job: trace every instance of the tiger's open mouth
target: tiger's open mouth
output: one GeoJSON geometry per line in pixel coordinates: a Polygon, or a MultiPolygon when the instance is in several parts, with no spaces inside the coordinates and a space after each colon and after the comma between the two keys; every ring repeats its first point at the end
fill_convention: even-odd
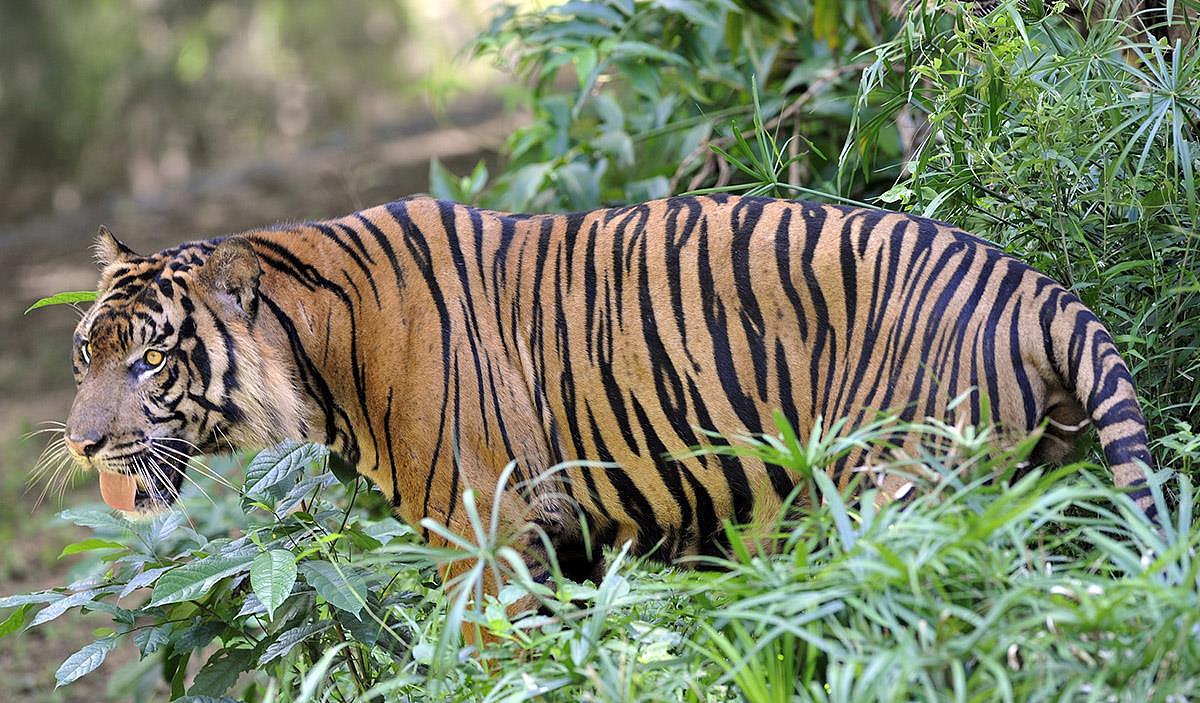
{"type": "Polygon", "coordinates": [[[150,456],[148,452],[125,457],[118,461],[107,461],[105,466],[99,469],[99,480],[101,496],[107,505],[124,513],[133,513],[139,515],[153,515],[168,509],[177,501],[185,477],[186,461],[150,456]]]}

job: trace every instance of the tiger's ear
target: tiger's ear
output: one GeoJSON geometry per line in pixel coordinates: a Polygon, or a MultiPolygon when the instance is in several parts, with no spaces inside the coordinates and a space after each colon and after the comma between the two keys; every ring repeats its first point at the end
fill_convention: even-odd
{"type": "Polygon", "coordinates": [[[258,284],[261,273],[260,261],[247,238],[235,236],[225,239],[217,245],[200,271],[199,277],[219,301],[250,319],[256,315],[258,284]]]}
{"type": "Polygon", "coordinates": [[[98,230],[93,246],[94,255],[99,267],[103,269],[114,263],[127,261],[139,257],[136,253],[115,237],[105,226],[101,225],[98,230]]]}

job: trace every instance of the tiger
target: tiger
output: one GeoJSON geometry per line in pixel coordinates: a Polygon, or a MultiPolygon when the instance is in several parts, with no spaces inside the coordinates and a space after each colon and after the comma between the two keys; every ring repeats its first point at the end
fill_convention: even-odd
{"type": "MultiPolygon", "coordinates": [[[[78,390],[65,425],[65,442],[77,463],[99,472],[102,496],[114,509],[149,515],[172,506],[191,458],[296,440],[323,444],[377,487],[399,518],[417,527],[427,517],[460,534],[472,534],[464,492],[470,488],[481,516],[511,538],[538,577],[545,578],[548,543],[566,577],[581,580],[598,575],[606,547],[666,561],[723,553],[727,524],[751,525],[778,514],[803,488],[797,475],[752,457],[694,450],[715,437],[770,435],[778,415],[804,437],[823,419],[848,418],[853,428],[887,413],[899,420],[988,421],[1013,437],[1036,438],[1035,459],[1060,463],[1093,424],[1116,484],[1151,515],[1147,429],[1130,372],[1105,327],[1075,294],[998,247],[946,223],[885,210],[720,194],[678,197],[571,214],[509,214],[416,195],[331,220],[272,226],[139,255],[103,228],[97,238],[98,295],[74,331],[72,366],[78,390]]],[[[826,467],[839,487],[849,487],[872,457],[859,451],[826,467]]],[[[912,489],[912,478],[884,473],[877,481],[880,495],[899,498],[912,489]]]]}

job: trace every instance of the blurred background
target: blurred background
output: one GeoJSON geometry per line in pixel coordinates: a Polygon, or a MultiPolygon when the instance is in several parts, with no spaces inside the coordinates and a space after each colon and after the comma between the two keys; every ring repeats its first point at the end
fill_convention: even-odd
{"type": "MultiPolygon", "coordinates": [[[[275,221],[330,217],[428,188],[429,161],[436,156],[457,172],[491,158],[522,117],[505,108],[506,78],[486,60],[473,60],[462,50],[496,12],[493,0],[291,0],[188,2],[178,0],[0,2],[0,329],[0,543],[21,547],[0,550],[0,592],[13,593],[65,582],[69,574],[57,551],[74,535],[52,516],[63,506],[97,499],[90,479],[33,509],[41,486],[26,490],[26,476],[46,442],[26,436],[43,421],[63,419],[73,394],[66,346],[77,315],[67,306],[22,313],[32,301],[58,291],[92,289],[97,278],[89,247],[99,224],[105,224],[137,251],[148,252],[188,239],[207,238],[275,221]]],[[[0,700],[97,700],[103,698],[104,676],[49,694],[56,664],[90,638],[102,619],[64,618],[51,628],[0,641],[0,700]]]]}

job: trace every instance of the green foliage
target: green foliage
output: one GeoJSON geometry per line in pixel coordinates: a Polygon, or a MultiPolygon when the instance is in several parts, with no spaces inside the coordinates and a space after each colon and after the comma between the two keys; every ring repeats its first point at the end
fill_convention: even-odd
{"type": "MultiPolygon", "coordinates": [[[[503,210],[581,210],[614,203],[635,202],[700,187],[741,187],[747,190],[763,183],[761,173],[738,174],[723,157],[747,138],[756,142],[756,158],[773,158],[775,175],[760,192],[793,195],[799,185],[807,192],[834,192],[841,147],[849,128],[858,75],[866,65],[857,53],[892,36],[899,24],[880,4],[863,0],[835,3],[800,0],[766,3],[719,0],[658,1],[606,0],[599,2],[568,2],[537,11],[507,7],[477,43],[477,51],[511,70],[530,87],[524,102],[535,118],[508,140],[508,167],[479,197],[467,199],[503,210]],[[782,145],[782,160],[759,150],[765,135],[782,145]],[[755,110],[755,86],[762,104],[755,110]]],[[[848,197],[882,187],[899,171],[873,173],[866,182],[836,194],[848,197]]],[[[879,136],[880,148],[898,154],[896,137],[879,136]]]]}
{"type": "Polygon", "coordinates": [[[1200,316],[1195,312],[1200,293],[1200,209],[1195,182],[1200,121],[1200,59],[1194,27],[1174,42],[1129,32],[1128,18],[1111,14],[1084,34],[1061,16],[1065,4],[1046,4],[1038,15],[1031,10],[1037,3],[1007,5],[981,19],[962,12],[950,23],[937,11],[914,10],[900,35],[873,50],[874,63],[864,72],[853,131],[844,148],[842,179],[849,182],[853,166],[876,163],[879,137],[888,135],[900,109],[920,110],[922,126],[901,180],[880,198],[887,204],[953,223],[997,243],[1072,288],[1107,323],[1132,368],[1152,425],[1163,427],[1180,420],[1194,426],[1200,421],[1200,316]],[[873,114],[861,108],[881,105],[873,114]]]}
{"type": "Polygon", "coordinates": [[[273,619],[275,612],[291,593],[297,579],[298,571],[296,565],[295,558],[290,551],[282,549],[272,549],[260,553],[251,564],[250,577],[253,594],[263,605],[269,619],[273,619]]]}
{"type": "Polygon", "coordinates": [[[55,673],[56,687],[68,684],[98,668],[105,660],[107,656],[116,646],[117,640],[111,636],[102,638],[86,645],[66,659],[55,673]]]}
{"type": "MultiPolygon", "coordinates": [[[[161,676],[175,695],[220,697],[256,670],[267,673],[260,679],[301,686],[297,667],[307,670],[338,642],[354,641],[347,654],[367,687],[378,672],[371,659],[389,657],[409,646],[385,610],[418,601],[430,591],[430,572],[363,570],[361,556],[411,532],[364,497],[356,508],[342,491],[327,491],[338,482],[325,469],[326,450],[310,445],[288,445],[264,452],[246,467],[247,483],[241,490],[218,489],[216,483],[229,484],[223,473],[243,468],[235,463],[204,471],[186,490],[181,510],[145,523],[127,523],[101,507],[66,510],[61,518],[93,529],[97,535],[65,548],[63,554],[86,557],[81,566],[88,574],[65,588],[0,600],[0,607],[14,608],[0,629],[4,634],[45,624],[76,608],[110,614],[114,625],[62,665],[56,677],[62,686],[97,668],[112,649],[132,642],[144,658],[159,662],[159,667],[138,669],[141,675],[127,682],[132,694],[141,678],[161,676]],[[196,653],[203,652],[208,662],[190,679],[187,664],[196,653]],[[373,618],[360,615],[365,604],[372,608],[373,618]]],[[[243,694],[259,701],[262,691],[251,681],[243,694]]],[[[405,617],[415,617],[422,606],[407,607],[405,617]]]]}
{"type": "MultiPolygon", "coordinates": [[[[623,549],[609,554],[601,582],[576,584],[557,575],[552,587],[533,583],[518,556],[481,517],[471,490],[462,502],[474,527],[459,536],[428,520],[423,525],[452,541],[448,548],[432,548],[387,516],[385,500],[366,490],[350,500],[316,459],[281,484],[280,495],[252,501],[244,488],[209,501],[196,485],[184,490],[183,509],[145,524],[125,524],[100,508],[69,511],[64,518],[93,526],[103,538],[85,538],[72,552],[86,557],[81,578],[66,588],[0,599],[0,608],[12,609],[4,630],[41,626],[73,609],[106,613],[113,625],[61,665],[57,679],[63,685],[96,669],[115,647],[134,645],[151,667],[135,661],[125,682],[130,693],[159,677],[176,698],[234,696],[244,701],[351,700],[611,700],[816,700],[941,699],[991,691],[1009,701],[1133,692],[1152,699],[1200,688],[1200,655],[1190,635],[1200,624],[1200,574],[1192,553],[1200,537],[1191,515],[1198,505],[1189,480],[1179,477],[1180,508],[1154,527],[1109,482],[1106,470],[1086,463],[1013,475],[1033,445],[997,450],[987,434],[941,425],[898,425],[886,418],[848,433],[840,422],[801,438],[780,419],[777,435],[737,438],[712,450],[767,459],[804,477],[815,500],[768,532],[726,527],[731,547],[726,558],[701,560],[715,570],[679,571],[633,560],[623,549]],[[822,469],[848,449],[883,442],[899,430],[922,432],[930,449],[880,470],[905,474],[922,484],[912,500],[876,506],[874,489],[841,494],[822,469]],[[486,573],[498,574],[509,584],[497,594],[477,599],[486,573]],[[435,571],[457,560],[463,576],[444,587],[436,584],[435,571]],[[458,638],[462,625],[491,634],[480,650],[458,638]],[[304,494],[287,515],[277,509],[296,491],[304,494]],[[198,670],[187,663],[199,655],[206,661],[198,670]]],[[[1194,436],[1179,436],[1173,445],[1183,462],[1200,459],[1194,436]]]]}
{"type": "MultiPolygon", "coordinates": [[[[724,679],[750,679],[754,692],[775,681],[776,687],[748,700],[788,700],[793,693],[814,700],[959,699],[987,692],[1001,700],[1039,700],[1086,694],[1162,696],[1196,690],[1200,673],[1198,652],[1180,648],[1179,627],[1190,629],[1197,585],[1189,547],[1200,534],[1187,516],[1194,501],[1189,481],[1179,483],[1184,510],[1159,533],[1125,500],[1114,498],[1104,476],[1081,464],[1015,478],[1012,471],[1028,448],[1000,457],[964,436],[956,439],[953,461],[923,460],[920,473],[934,480],[905,505],[891,504],[877,511],[869,491],[855,505],[842,499],[828,480],[817,485],[823,503],[808,516],[783,526],[784,549],[777,559],[742,552],[714,564],[727,569],[713,588],[705,577],[696,579],[709,594],[711,625],[704,651],[716,661],[730,660],[724,679]],[[781,660],[793,662],[785,677],[773,672],[781,660]]],[[[806,466],[805,458],[793,450],[778,455],[789,468],[806,466]]]]}
{"type": "Polygon", "coordinates": [[[0,46],[0,111],[6,118],[0,137],[0,208],[11,217],[23,217],[49,207],[56,187],[86,201],[127,183],[136,191],[182,178],[191,164],[210,164],[271,150],[302,137],[310,141],[348,124],[365,123],[363,92],[378,92],[394,99],[419,85],[410,48],[419,45],[423,59],[442,53],[429,32],[412,32],[416,4],[383,0],[351,0],[333,5],[321,0],[293,0],[137,3],[50,1],[0,4],[0,25],[7,30],[0,46]]]}
{"type": "Polygon", "coordinates": [[[1113,331],[1139,385],[1152,428],[1200,422],[1200,298],[1200,248],[1196,178],[1200,116],[1200,54],[1197,50],[1195,2],[1173,3],[1174,15],[1123,16],[1118,3],[1086,22],[1071,14],[1071,3],[1005,3],[982,17],[963,11],[958,2],[913,3],[907,14],[896,19],[878,3],[693,1],[687,3],[609,0],[503,12],[476,45],[531,86],[524,101],[535,119],[509,139],[507,169],[484,189],[478,171],[453,189],[454,176],[438,166],[431,173],[435,194],[506,210],[579,210],[684,192],[728,191],[862,203],[907,210],[953,223],[1001,246],[1071,287],[1113,331]]]}

